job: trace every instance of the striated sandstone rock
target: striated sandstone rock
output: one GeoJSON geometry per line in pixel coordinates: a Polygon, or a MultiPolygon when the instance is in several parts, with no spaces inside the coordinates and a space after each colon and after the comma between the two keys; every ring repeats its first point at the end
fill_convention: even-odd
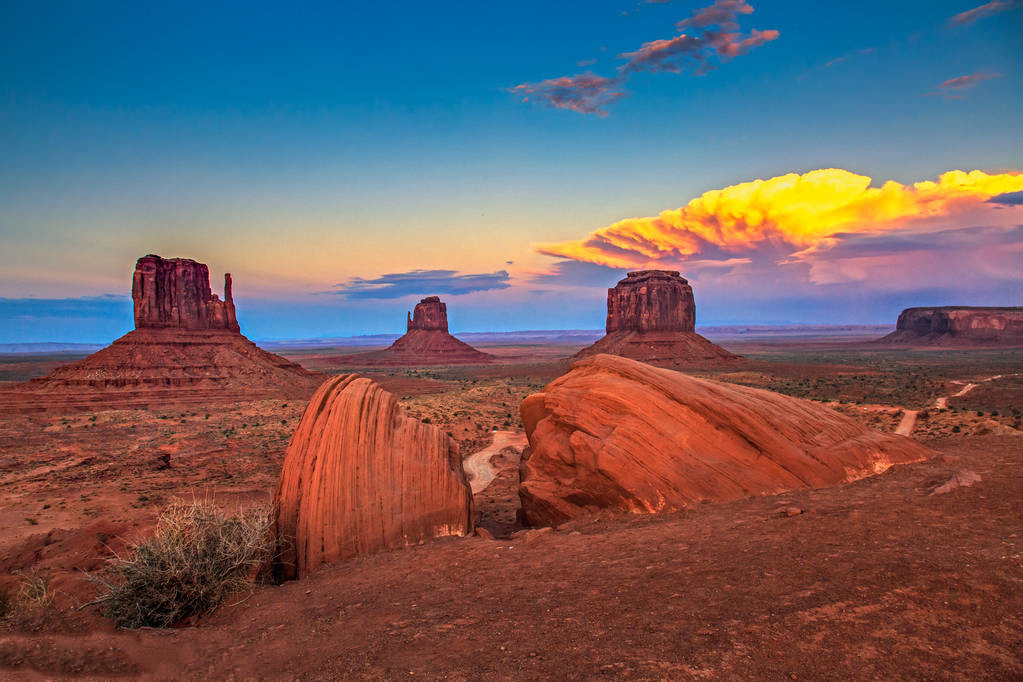
{"type": "Polygon", "coordinates": [[[374,366],[379,365],[404,366],[482,364],[492,362],[495,356],[479,351],[448,333],[447,311],[446,306],[436,295],[422,299],[415,307],[414,312],[407,315],[407,332],[386,349],[335,358],[338,366],[374,366]]]}
{"type": "Polygon", "coordinates": [[[879,343],[906,345],[945,345],[949,346],[992,345],[1023,345],[1023,307],[921,307],[905,309],[899,316],[896,331],[880,339],[879,343]]]}
{"type": "Polygon", "coordinates": [[[738,358],[695,332],[695,304],[692,289],[686,280],[676,271],[649,270],[632,272],[614,287],[608,290],[607,305],[606,336],[579,352],[575,357],[585,357],[602,353],[617,355],[655,364],[685,365],[731,361],[738,358]]]}
{"type": "Polygon", "coordinates": [[[225,301],[221,300],[211,292],[208,267],[204,264],[185,258],[165,259],[151,254],[138,259],[133,279],[132,294],[136,329],[149,328],[172,328],[190,330],[209,330],[218,329],[240,332],[233,301],[231,274],[225,274],[225,301]]]}
{"type": "Polygon", "coordinates": [[[405,416],[393,396],[372,381],[353,373],[331,378],[321,386],[311,400],[288,447],[275,500],[277,518],[275,527],[282,554],[275,571],[280,579],[300,578],[325,563],[443,536],[464,536],[473,532],[472,498],[455,441],[439,428],[405,416]]]}
{"type": "Polygon", "coordinates": [[[530,446],[520,465],[520,495],[524,520],[531,525],[553,525],[603,509],[648,513],[676,510],[704,501],[723,501],[796,489],[833,485],[880,473],[893,464],[924,459],[930,451],[907,438],[875,432],[834,411],[811,402],[763,390],[705,380],[616,356],[599,355],[574,363],[570,371],[521,403],[520,411],[530,446]]]}

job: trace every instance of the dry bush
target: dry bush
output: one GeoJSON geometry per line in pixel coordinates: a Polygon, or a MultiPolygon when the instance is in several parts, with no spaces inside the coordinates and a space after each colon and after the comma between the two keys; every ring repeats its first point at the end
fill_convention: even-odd
{"type": "Polygon", "coordinates": [[[115,619],[122,628],[167,627],[190,617],[209,614],[231,594],[250,588],[271,561],[273,555],[272,514],[267,506],[248,508],[229,518],[209,500],[171,503],[161,514],[154,535],[129,547],[127,556],[110,559],[110,579],[90,576],[106,590],[96,601],[102,605],[104,614],[115,619]]]}

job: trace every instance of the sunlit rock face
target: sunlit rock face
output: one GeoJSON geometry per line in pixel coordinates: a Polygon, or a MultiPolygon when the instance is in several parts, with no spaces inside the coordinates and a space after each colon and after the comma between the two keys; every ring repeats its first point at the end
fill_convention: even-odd
{"type": "Polygon", "coordinates": [[[224,301],[211,292],[208,266],[186,258],[165,259],[151,254],[138,259],[133,278],[132,294],[136,328],[173,328],[187,330],[212,330],[219,329],[240,332],[232,295],[232,282],[230,273],[225,275],[224,301]]]}
{"type": "Polygon", "coordinates": [[[329,378],[314,394],[288,447],[275,499],[276,529],[280,553],[275,572],[280,579],[300,578],[324,564],[439,537],[468,535],[474,529],[471,491],[463,471],[456,441],[441,429],[405,416],[394,396],[369,379],[351,373],[329,378]]]}
{"type": "Polygon", "coordinates": [[[576,357],[584,357],[601,353],[613,354],[655,364],[678,366],[732,361],[738,358],[695,332],[695,302],[691,286],[677,271],[648,270],[632,272],[608,291],[607,304],[606,335],[592,345],[580,351],[576,357]]]}
{"type": "Polygon", "coordinates": [[[530,445],[520,464],[520,495],[523,518],[529,525],[551,525],[606,509],[637,513],[656,513],[682,509],[706,501],[724,501],[797,489],[835,485],[882,472],[895,463],[918,461],[928,456],[929,451],[908,438],[872,431],[854,420],[819,404],[763,390],[701,379],[616,356],[597,355],[575,363],[567,373],[521,403],[520,412],[530,445]]]}
{"type": "Polygon", "coordinates": [[[906,309],[899,315],[896,331],[878,341],[884,343],[907,345],[1013,345],[1023,345],[1023,307],[919,307],[906,309]]]}

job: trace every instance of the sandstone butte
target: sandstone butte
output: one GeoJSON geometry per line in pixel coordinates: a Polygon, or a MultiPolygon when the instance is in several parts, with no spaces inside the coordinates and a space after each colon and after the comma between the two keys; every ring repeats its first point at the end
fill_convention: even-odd
{"type": "Polygon", "coordinates": [[[728,362],[739,358],[695,332],[695,302],[691,286],[677,271],[645,270],[630,273],[613,288],[608,289],[607,304],[606,335],[590,346],[580,351],[575,357],[580,358],[602,353],[612,354],[661,365],[680,366],[728,362]]]}
{"type": "Polygon", "coordinates": [[[373,381],[355,374],[344,374],[328,379],[314,394],[287,449],[275,501],[279,558],[274,571],[279,579],[301,578],[325,563],[445,536],[465,536],[473,531],[473,508],[470,488],[463,471],[457,443],[441,429],[405,416],[394,397],[373,381]]]}
{"type": "Polygon", "coordinates": [[[520,465],[520,496],[524,521],[535,526],[551,525],[606,509],[639,513],[675,511],[705,501],[724,501],[803,488],[831,486],[883,472],[893,464],[924,460],[930,451],[907,438],[873,431],[822,405],[768,391],[701,379],[616,356],[598,355],[578,362],[541,392],[527,397],[519,407],[530,445],[520,465]]]}
{"type": "Polygon", "coordinates": [[[896,330],[878,341],[878,343],[904,345],[971,346],[1019,346],[1023,345],[1023,307],[947,307],[919,307],[904,309],[898,318],[896,330]]]}
{"type": "Polygon", "coordinates": [[[430,296],[421,300],[415,307],[414,312],[407,314],[407,331],[387,349],[344,356],[335,359],[338,364],[349,364],[357,366],[410,366],[484,364],[494,361],[494,356],[480,351],[449,334],[446,304],[436,296],[430,296]]]}
{"type": "Polygon", "coordinates": [[[164,259],[154,254],[138,258],[132,282],[135,329],[101,350],[77,362],[60,367],[47,376],[13,386],[2,393],[6,409],[20,413],[50,409],[91,409],[107,407],[126,407],[274,397],[304,398],[312,394],[324,377],[282,357],[261,349],[240,333],[233,300],[231,275],[226,274],[224,300],[211,292],[207,265],[183,258],[164,259]]]}

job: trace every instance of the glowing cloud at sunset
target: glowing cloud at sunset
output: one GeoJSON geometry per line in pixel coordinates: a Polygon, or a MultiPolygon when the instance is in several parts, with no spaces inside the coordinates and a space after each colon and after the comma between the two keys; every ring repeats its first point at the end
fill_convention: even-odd
{"type": "Polygon", "coordinates": [[[884,234],[928,218],[939,218],[980,206],[995,196],[1023,190],[1023,172],[989,174],[982,171],[947,171],[935,181],[924,181],[906,185],[891,180],[875,188],[870,177],[839,169],[823,169],[746,182],[706,192],[678,209],[664,211],[656,217],[628,218],[596,231],[581,240],[533,245],[542,254],[617,268],[690,263],[695,256],[725,260],[764,249],[794,259],[834,245],[841,237],[856,234],[884,234]]]}

